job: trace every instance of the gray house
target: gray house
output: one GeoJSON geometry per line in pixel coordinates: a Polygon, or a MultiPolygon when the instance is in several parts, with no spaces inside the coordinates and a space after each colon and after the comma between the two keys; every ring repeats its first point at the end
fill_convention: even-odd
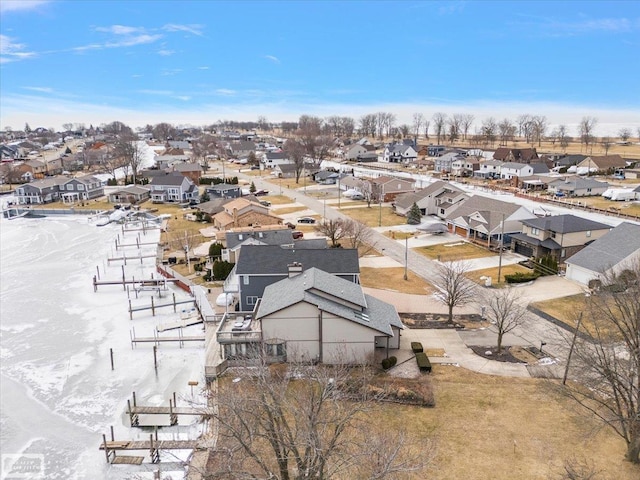
{"type": "Polygon", "coordinates": [[[60,196],[65,203],[72,203],[76,201],[84,201],[93,199],[104,196],[104,188],[101,181],[97,178],[90,175],[68,179],[65,183],[60,185],[60,196]]]}
{"type": "Polygon", "coordinates": [[[434,165],[434,171],[442,173],[450,173],[452,170],[452,166],[453,162],[459,159],[464,159],[464,155],[457,152],[450,152],[435,158],[434,165]]]}
{"type": "Polygon", "coordinates": [[[197,200],[199,195],[198,188],[191,180],[179,173],[173,173],[165,175],[153,177],[149,183],[151,199],[154,202],[162,203],[167,202],[187,202],[193,200],[197,200]]]}
{"type": "Polygon", "coordinates": [[[574,176],[563,179],[559,179],[553,182],[548,185],[548,191],[557,196],[566,196],[575,197],[600,195],[606,191],[608,187],[608,182],[601,182],[588,177],[584,178],[579,176],[574,176]]]}
{"type": "Polygon", "coordinates": [[[206,192],[210,197],[211,199],[220,198],[237,198],[241,196],[241,187],[238,185],[228,184],[219,184],[210,186],[206,188],[206,192]]]}
{"type": "Polygon", "coordinates": [[[239,295],[239,310],[243,311],[252,310],[257,301],[263,296],[264,289],[268,286],[287,277],[289,272],[288,265],[295,263],[301,264],[305,268],[317,268],[354,283],[359,283],[359,263],[357,249],[305,249],[287,248],[275,245],[244,245],[241,250],[239,258],[231,275],[236,275],[239,295]]]}
{"type": "Polygon", "coordinates": [[[40,204],[53,202],[60,199],[60,186],[68,181],[68,177],[51,177],[29,183],[22,185],[16,189],[17,202],[20,204],[40,204]]]}

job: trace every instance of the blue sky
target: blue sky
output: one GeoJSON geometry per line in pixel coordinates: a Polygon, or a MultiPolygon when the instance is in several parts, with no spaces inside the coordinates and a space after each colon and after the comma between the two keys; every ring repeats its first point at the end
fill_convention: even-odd
{"type": "Polygon", "coordinates": [[[254,120],[262,114],[272,121],[296,119],[300,114],[359,116],[369,112],[390,111],[397,115],[399,123],[410,123],[412,112],[474,113],[479,121],[489,116],[515,118],[519,113],[544,114],[551,123],[575,124],[585,115],[598,116],[601,129],[640,125],[640,2],[586,2],[374,1],[313,2],[309,1],[256,2],[71,0],[58,1],[1,0],[0,7],[0,127],[22,128],[24,124],[59,127],[65,122],[102,123],[117,120],[136,126],[148,123],[209,124],[221,119],[254,120]]]}

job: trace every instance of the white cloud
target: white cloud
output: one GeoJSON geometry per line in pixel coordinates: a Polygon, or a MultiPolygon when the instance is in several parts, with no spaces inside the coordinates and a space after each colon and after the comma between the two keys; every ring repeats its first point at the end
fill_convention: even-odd
{"type": "Polygon", "coordinates": [[[157,51],[157,53],[162,56],[170,56],[174,54],[176,52],[173,50],[166,49],[162,49],[157,51]]]}
{"type": "Polygon", "coordinates": [[[190,96],[180,95],[173,97],[175,98],[184,101],[188,101],[192,98],[190,96]]]}
{"type": "Polygon", "coordinates": [[[165,69],[161,71],[161,76],[171,76],[179,74],[181,71],[182,73],[182,69],[165,69]]]}
{"type": "Polygon", "coordinates": [[[95,31],[111,33],[117,35],[130,35],[138,33],[144,33],[145,29],[142,27],[136,27],[120,25],[112,25],[108,27],[95,27],[95,31]]]}
{"type": "Polygon", "coordinates": [[[20,11],[33,10],[43,5],[47,4],[51,0],[2,0],[0,3],[0,13],[4,13],[14,11],[20,11]]]}
{"type": "Polygon", "coordinates": [[[36,55],[34,52],[25,51],[26,45],[24,44],[15,42],[14,39],[8,36],[0,34],[0,63],[8,63],[14,61],[22,60],[36,55]]]}
{"type": "Polygon", "coordinates": [[[264,58],[269,60],[273,62],[273,63],[280,64],[281,62],[277,57],[270,55],[265,55],[264,58]]]}
{"type": "Polygon", "coordinates": [[[140,89],[142,90],[138,90],[138,92],[144,94],[153,95],[168,96],[173,95],[173,92],[169,90],[162,90],[144,89],[140,89]]]}
{"type": "Polygon", "coordinates": [[[53,93],[53,89],[49,87],[43,87],[27,86],[22,87],[22,88],[27,90],[44,93],[53,93]]]}
{"type": "Polygon", "coordinates": [[[198,67],[198,70],[208,70],[211,68],[208,66],[202,66],[198,67]]]}
{"type": "Polygon", "coordinates": [[[236,95],[237,91],[236,90],[221,88],[220,89],[216,89],[215,92],[216,94],[224,96],[232,96],[236,95]]]}
{"type": "Polygon", "coordinates": [[[161,29],[170,32],[184,32],[192,34],[198,36],[203,36],[202,30],[203,26],[198,24],[189,24],[185,25],[181,24],[168,24],[164,26],[161,29]]]}

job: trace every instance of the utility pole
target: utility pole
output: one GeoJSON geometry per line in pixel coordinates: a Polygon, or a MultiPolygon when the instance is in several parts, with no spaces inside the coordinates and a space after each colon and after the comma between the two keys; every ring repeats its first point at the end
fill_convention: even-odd
{"type": "Polygon", "coordinates": [[[405,281],[408,280],[408,237],[409,239],[408,235],[405,239],[405,260],[404,279],[405,281]]]}
{"type": "Polygon", "coordinates": [[[565,385],[567,380],[570,362],[573,352],[577,338],[579,328],[582,320],[583,312],[580,312],[576,325],[572,341],[568,355],[564,373],[563,377],[562,384],[565,385]]]}
{"type": "Polygon", "coordinates": [[[503,255],[504,229],[505,215],[503,212],[502,216],[501,229],[500,241],[499,262],[497,278],[497,283],[499,284],[501,279],[502,259],[503,255]]]}

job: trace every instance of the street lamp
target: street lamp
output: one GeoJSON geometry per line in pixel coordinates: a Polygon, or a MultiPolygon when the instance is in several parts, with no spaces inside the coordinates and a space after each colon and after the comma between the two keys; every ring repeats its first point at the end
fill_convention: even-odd
{"type": "Polygon", "coordinates": [[[382,199],[380,196],[379,201],[379,227],[381,227],[382,217],[382,199]]]}
{"type": "Polygon", "coordinates": [[[540,354],[543,354],[543,345],[544,347],[547,343],[543,341],[541,341],[540,348],[540,354]]]}

